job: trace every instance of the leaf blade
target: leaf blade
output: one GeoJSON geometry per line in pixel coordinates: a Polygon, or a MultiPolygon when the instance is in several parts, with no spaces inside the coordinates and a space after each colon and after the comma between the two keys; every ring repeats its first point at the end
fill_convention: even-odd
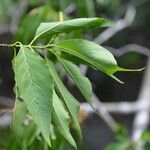
{"type": "Polygon", "coordinates": [[[109,21],[104,19],[105,18],[77,18],[79,19],[74,19],[61,22],[44,23],[41,23],[36,32],[35,37],[35,39],[30,43],[33,43],[36,39],[45,34],[46,35],[49,31],[49,35],[54,36],[52,35],[57,35],[61,33],[68,33],[75,30],[80,30],[92,28],[106,27],[112,25],[112,22],[109,21]]]}
{"type": "Polygon", "coordinates": [[[53,102],[54,114],[53,119],[54,117],[54,123],[58,128],[59,131],[62,135],[72,146],[76,148],[76,144],[70,132],[69,131],[69,116],[66,110],[65,110],[63,105],[56,93],[54,91],[53,98],[53,102]]]}
{"type": "Polygon", "coordinates": [[[15,102],[15,106],[14,106],[12,119],[11,126],[12,129],[18,142],[22,148],[26,148],[32,144],[35,138],[36,134],[35,135],[36,131],[36,127],[33,121],[29,120],[27,121],[29,122],[25,123],[26,118],[28,114],[28,112],[24,102],[19,100],[17,88],[15,85],[15,89],[16,97],[17,97],[15,102]]]}
{"type": "Polygon", "coordinates": [[[76,84],[80,90],[82,94],[89,104],[92,105],[92,87],[90,81],[88,80],[89,79],[81,75],[79,68],[74,64],[66,60],[59,58],[59,60],[65,69],[71,77],[76,84]]]}
{"type": "MultiPolygon", "coordinates": [[[[91,66],[103,72],[112,78],[116,80],[121,83],[123,83],[112,74],[116,73],[118,71],[141,71],[141,69],[125,69],[118,66],[116,61],[113,55],[106,49],[97,44],[87,40],[79,39],[69,39],[71,40],[67,40],[57,43],[53,44],[55,48],[56,47],[60,49],[59,50],[68,54],[71,59],[73,59],[73,57],[71,57],[71,55],[76,57],[80,59],[81,60],[76,60],[76,62],[81,63],[81,61],[87,65],[91,66]]],[[[66,59],[68,58],[66,57],[65,57],[66,59]]],[[[63,55],[62,56],[63,58],[63,55]]]]}
{"type": "Polygon", "coordinates": [[[31,49],[23,46],[24,45],[20,45],[20,50],[15,59],[14,64],[15,79],[21,96],[23,99],[28,110],[33,118],[33,119],[39,128],[44,138],[50,146],[49,130],[51,121],[52,107],[52,100],[53,82],[52,80],[46,64],[42,58],[36,53],[31,49]]]}
{"type": "Polygon", "coordinates": [[[78,118],[79,109],[80,105],[78,101],[74,98],[74,96],[70,93],[62,82],[60,78],[55,70],[54,66],[52,62],[49,62],[51,61],[47,59],[47,64],[54,80],[54,83],[56,88],[60,93],[68,110],[71,118],[72,120],[72,127],[77,133],[77,134],[80,138],[81,140],[82,136],[80,126],[77,118],[78,118]]]}
{"type": "Polygon", "coordinates": [[[97,68],[100,68],[102,70],[106,70],[107,72],[107,68],[110,68],[109,72],[112,73],[113,73],[117,70],[113,70],[116,68],[117,64],[117,63],[113,56],[109,51],[102,47],[97,44],[94,43],[90,41],[79,39],[70,39],[72,40],[67,40],[57,43],[53,44],[61,48],[67,50],[64,52],[67,52],[71,54],[75,55],[80,58],[84,60],[86,62],[97,68]]]}

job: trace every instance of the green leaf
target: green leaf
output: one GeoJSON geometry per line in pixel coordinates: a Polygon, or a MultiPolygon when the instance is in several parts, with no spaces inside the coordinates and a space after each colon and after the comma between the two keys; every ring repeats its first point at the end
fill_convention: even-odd
{"type": "Polygon", "coordinates": [[[53,63],[48,60],[47,59],[47,64],[54,80],[55,87],[56,87],[62,97],[67,108],[69,112],[71,120],[72,120],[72,128],[75,129],[79,137],[82,138],[81,131],[78,120],[78,116],[80,104],[79,103],[74,97],[67,89],[63,83],[62,82],[60,78],[55,70],[53,63]]]}
{"type": "Polygon", "coordinates": [[[130,143],[129,142],[126,142],[122,143],[115,143],[111,144],[104,149],[106,150],[132,150],[132,148],[130,148],[130,143]]]}
{"type": "Polygon", "coordinates": [[[58,127],[59,132],[60,132],[65,139],[73,146],[76,148],[76,144],[72,136],[69,131],[69,115],[65,109],[64,108],[63,104],[55,92],[53,92],[53,101],[54,115],[53,117],[55,126],[58,127]]]}
{"type": "Polygon", "coordinates": [[[14,136],[10,135],[9,138],[9,139],[6,144],[4,150],[20,150],[21,148],[16,139],[14,136]]]}
{"type": "Polygon", "coordinates": [[[141,137],[141,140],[145,141],[150,143],[150,131],[144,131],[141,137]]]}
{"type": "Polygon", "coordinates": [[[90,105],[91,103],[92,105],[92,97],[91,99],[92,91],[92,87],[90,82],[89,79],[81,75],[79,68],[74,64],[66,60],[59,58],[59,60],[63,66],[66,70],[73,80],[77,85],[84,97],[90,105]]]}
{"type": "MultiPolygon", "coordinates": [[[[16,100],[15,105],[13,112],[12,127],[13,130],[17,139],[21,146],[22,143],[22,139],[24,138],[24,131],[23,124],[26,116],[28,112],[24,104],[18,100],[16,100]]],[[[25,146],[27,145],[23,145],[23,147],[25,146]]]]}
{"type": "Polygon", "coordinates": [[[81,63],[81,61],[86,64],[93,67],[93,68],[101,70],[103,72],[109,76],[113,78],[121,83],[123,83],[118,79],[113,75],[113,74],[118,71],[140,71],[141,69],[134,70],[130,69],[125,69],[118,66],[116,61],[112,54],[106,49],[97,44],[93,43],[93,42],[81,39],[70,39],[72,40],[67,40],[57,43],[53,44],[53,46],[58,47],[59,47],[61,51],[66,53],[70,55],[72,55],[78,58],[79,58],[79,60],[75,59],[80,63],[81,63]]]}
{"type": "Polygon", "coordinates": [[[125,140],[129,137],[128,132],[128,131],[122,124],[118,124],[117,127],[117,135],[116,135],[118,140],[121,140],[119,141],[124,140],[125,140]]]}
{"type": "Polygon", "coordinates": [[[112,25],[112,23],[110,21],[106,20],[103,18],[77,18],[79,19],[74,19],[66,21],[60,22],[43,23],[41,23],[37,30],[36,35],[35,33],[35,37],[31,43],[32,44],[35,40],[41,36],[43,36],[43,34],[46,38],[49,37],[51,34],[51,36],[60,34],[61,33],[69,33],[75,30],[80,30],[92,28],[106,27],[112,25]],[[48,33],[48,36],[47,35],[48,33]]]}
{"type": "Polygon", "coordinates": [[[83,17],[92,17],[96,16],[95,11],[96,11],[95,8],[94,1],[92,0],[87,0],[89,1],[85,0],[81,0],[83,1],[77,0],[76,1],[76,6],[77,4],[76,8],[77,7],[76,9],[78,16],[83,17]]]}
{"type": "Polygon", "coordinates": [[[52,143],[52,145],[51,150],[63,150],[64,144],[65,139],[64,138],[60,133],[57,127],[52,124],[50,128],[50,135],[52,143]]]}
{"type": "Polygon", "coordinates": [[[45,62],[39,55],[30,48],[28,48],[20,44],[20,49],[14,61],[14,65],[15,79],[20,95],[25,103],[27,109],[31,115],[34,121],[39,128],[44,138],[49,145],[50,145],[49,131],[51,122],[52,108],[53,81],[51,77],[51,75],[45,62]]]}
{"type": "MultiPolygon", "coordinates": [[[[24,102],[23,102],[21,97],[19,97],[18,88],[17,90],[17,85],[15,85],[14,89],[15,95],[16,93],[16,98],[15,105],[14,107],[12,120],[11,127],[13,131],[18,142],[22,148],[27,149],[27,147],[31,145],[35,139],[36,135],[36,126],[34,122],[29,119],[29,116],[27,119],[27,115],[29,115],[29,114],[27,110],[24,102]]],[[[14,58],[12,62],[13,64],[16,57],[16,55],[14,55],[14,58]]],[[[15,69],[14,67],[13,69],[15,69]]]]}
{"type": "Polygon", "coordinates": [[[20,100],[16,100],[14,109],[13,113],[12,126],[13,131],[18,142],[22,148],[26,148],[33,143],[34,140],[36,136],[36,127],[34,123],[30,121],[28,124],[25,124],[25,120],[28,113],[27,109],[26,108],[24,103],[19,101],[20,100]]]}

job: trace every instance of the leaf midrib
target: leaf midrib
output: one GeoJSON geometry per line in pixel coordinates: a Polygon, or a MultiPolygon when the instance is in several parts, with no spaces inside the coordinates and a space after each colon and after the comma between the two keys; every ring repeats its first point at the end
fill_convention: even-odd
{"type": "MultiPolygon", "coordinates": [[[[29,65],[27,57],[24,51],[24,49],[22,45],[21,44],[21,48],[23,52],[25,58],[25,62],[27,66],[27,70],[29,73],[30,79],[29,79],[31,82],[28,87],[31,85],[32,85],[33,89],[34,93],[33,91],[34,97],[33,101],[34,99],[36,102],[36,104],[39,103],[37,100],[38,99],[35,93],[35,90],[34,85],[37,85],[39,87],[36,83],[33,82],[32,76],[30,70],[31,69],[32,70],[30,66],[29,65]]],[[[41,120],[41,115],[39,115],[40,119],[40,125],[42,123],[41,120]]],[[[37,113],[39,114],[39,109],[37,109],[37,113]]],[[[40,106],[38,105],[37,105],[38,107],[40,106]]]]}
{"type": "MultiPolygon", "coordinates": [[[[62,122],[60,118],[59,120],[59,115],[54,107],[55,111],[55,112],[57,116],[57,118],[60,122],[62,128],[67,132],[69,132],[69,130],[68,130],[63,126],[63,122],[62,122]]],[[[67,127],[68,127],[68,126],[67,125],[67,127]]]]}

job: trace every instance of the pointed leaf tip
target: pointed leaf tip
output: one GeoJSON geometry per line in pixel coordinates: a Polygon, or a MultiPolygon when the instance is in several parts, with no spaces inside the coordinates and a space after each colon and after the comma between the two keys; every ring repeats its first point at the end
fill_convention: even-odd
{"type": "Polygon", "coordinates": [[[145,68],[135,69],[128,69],[120,67],[118,67],[118,71],[133,72],[137,72],[142,71],[146,68],[144,67],[145,68]]]}
{"type": "Polygon", "coordinates": [[[112,78],[121,84],[123,84],[125,83],[113,75],[110,75],[111,79],[112,78]]]}

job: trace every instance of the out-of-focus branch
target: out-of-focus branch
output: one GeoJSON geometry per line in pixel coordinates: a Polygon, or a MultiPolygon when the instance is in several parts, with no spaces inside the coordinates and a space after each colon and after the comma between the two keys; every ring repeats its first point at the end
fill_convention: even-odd
{"type": "Polygon", "coordinates": [[[11,7],[13,8],[9,10],[9,14],[11,17],[10,28],[10,32],[13,34],[15,34],[19,23],[20,19],[22,15],[26,10],[28,6],[28,4],[27,0],[23,0],[22,2],[21,0],[19,6],[11,7]]]}
{"type": "Polygon", "coordinates": [[[15,34],[19,23],[20,19],[22,15],[26,10],[28,6],[28,4],[27,0],[22,0],[24,1],[20,1],[20,4],[16,6],[15,5],[10,7],[8,13],[8,14],[10,17],[10,22],[7,24],[0,24],[0,35],[7,33],[15,34]]]}
{"type": "Polygon", "coordinates": [[[11,122],[11,118],[12,118],[10,113],[5,113],[2,115],[0,115],[0,126],[1,128],[5,128],[9,126],[11,122]]]}
{"type": "Polygon", "coordinates": [[[129,52],[136,52],[140,54],[142,54],[146,56],[150,56],[150,49],[146,47],[136,44],[130,44],[126,45],[116,49],[111,47],[106,46],[106,48],[112,52],[113,54],[114,55],[118,57],[119,57],[129,52]]]}
{"type": "MultiPolygon", "coordinates": [[[[148,105],[141,105],[141,103],[135,102],[109,102],[105,103],[106,102],[102,103],[105,108],[106,108],[109,113],[125,114],[127,114],[136,113],[136,112],[145,110],[150,112],[150,109],[148,105]]],[[[94,113],[94,112],[88,103],[81,103],[81,108],[88,112],[89,113],[94,113]]],[[[96,107],[100,107],[99,105],[96,107]]]]}
{"type": "MultiPolygon", "coordinates": [[[[102,105],[106,108],[108,112],[113,113],[124,114],[137,113],[135,112],[143,110],[150,111],[150,109],[149,105],[140,105],[142,104],[136,101],[134,102],[126,102],[128,101],[124,102],[124,101],[122,102],[101,102],[100,104],[101,104],[100,106],[98,102],[97,104],[96,102],[96,107],[102,107],[101,106],[102,105]]],[[[0,113],[12,112],[12,109],[14,105],[14,99],[12,99],[5,97],[0,97],[0,104],[1,110],[0,108],[0,113]]],[[[86,102],[82,102],[81,105],[81,109],[85,110],[88,113],[94,113],[94,112],[90,105],[86,102]]],[[[93,94],[93,99],[97,101],[98,101],[97,95],[93,94]]]]}
{"type": "Polygon", "coordinates": [[[12,108],[14,105],[14,100],[7,97],[0,96],[0,111],[2,107],[3,108],[6,109],[4,108],[8,109],[6,108],[12,108]]]}
{"type": "MultiPolygon", "coordinates": [[[[130,3],[128,5],[127,10],[125,14],[125,17],[122,19],[118,20],[114,26],[110,27],[102,32],[102,33],[95,38],[94,41],[95,42],[99,44],[103,44],[120,31],[132,25],[133,22],[135,18],[136,14],[136,7],[137,7],[147,2],[148,2],[148,0],[144,0],[142,1],[135,1],[134,4],[130,3]]],[[[135,45],[134,46],[135,48],[135,45]]]]}
{"type": "Polygon", "coordinates": [[[0,25],[0,35],[4,34],[8,32],[9,32],[9,25],[1,24],[0,25]]]}
{"type": "Polygon", "coordinates": [[[113,132],[117,132],[117,123],[109,113],[108,111],[103,104],[93,92],[92,96],[93,102],[93,108],[98,112],[99,116],[103,119],[113,132]]]}
{"type": "Polygon", "coordinates": [[[136,9],[132,6],[128,6],[125,16],[123,19],[118,20],[114,26],[109,28],[104,31],[98,36],[94,39],[94,43],[95,42],[99,44],[101,44],[107,41],[117,33],[122,30],[128,27],[133,23],[136,13],[136,9]]]}
{"type": "MultiPolygon", "coordinates": [[[[136,142],[137,142],[136,147],[135,150],[143,150],[143,144],[140,140],[140,138],[143,132],[148,126],[150,120],[149,111],[147,110],[140,110],[136,115],[134,120],[133,127],[132,140],[136,142]],[[140,141],[138,142],[136,141],[140,141]]],[[[137,102],[142,106],[147,106],[150,110],[150,56],[148,59],[147,67],[146,67],[147,69],[144,76],[143,81],[143,83],[140,94],[139,95],[137,102]]]]}
{"type": "Polygon", "coordinates": [[[114,102],[110,103],[104,103],[104,105],[109,112],[114,113],[126,114],[135,113],[139,111],[146,110],[146,111],[150,111],[150,109],[148,105],[141,105],[141,103],[135,102],[114,102]]]}

